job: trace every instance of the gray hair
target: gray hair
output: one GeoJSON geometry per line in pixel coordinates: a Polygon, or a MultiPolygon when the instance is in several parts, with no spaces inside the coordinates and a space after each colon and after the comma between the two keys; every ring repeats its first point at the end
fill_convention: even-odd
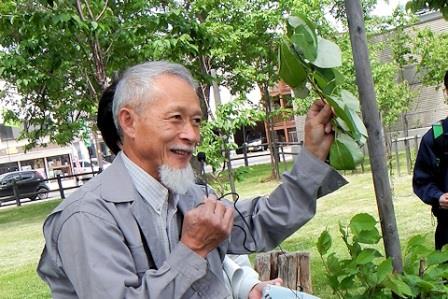
{"type": "Polygon", "coordinates": [[[132,102],[137,103],[137,105],[142,104],[144,100],[149,98],[148,95],[154,88],[153,83],[156,78],[162,75],[171,75],[176,76],[184,80],[195,89],[197,85],[189,71],[183,65],[162,61],[153,61],[133,66],[126,70],[118,83],[114,96],[112,109],[114,122],[119,135],[122,136],[122,131],[118,119],[118,111],[124,106],[132,102]]]}

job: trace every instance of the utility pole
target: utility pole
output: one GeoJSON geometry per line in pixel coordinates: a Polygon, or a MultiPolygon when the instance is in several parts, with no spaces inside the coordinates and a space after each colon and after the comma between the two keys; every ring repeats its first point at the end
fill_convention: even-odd
{"type": "Polygon", "coordinates": [[[359,0],[345,0],[345,5],[354,60],[356,72],[356,77],[360,99],[363,119],[368,132],[368,138],[367,142],[377,203],[381,225],[386,256],[391,257],[395,272],[402,272],[402,259],[399,239],[388,172],[385,156],[384,134],[381,123],[374,87],[368,53],[367,41],[361,5],[359,0]]]}

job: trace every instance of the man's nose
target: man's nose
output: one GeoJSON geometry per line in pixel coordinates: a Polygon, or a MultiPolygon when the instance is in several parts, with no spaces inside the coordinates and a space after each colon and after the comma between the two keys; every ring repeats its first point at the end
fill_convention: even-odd
{"type": "Polygon", "coordinates": [[[197,126],[196,126],[190,122],[187,122],[183,127],[182,131],[180,135],[180,138],[194,144],[199,143],[200,139],[199,127],[197,126]]]}

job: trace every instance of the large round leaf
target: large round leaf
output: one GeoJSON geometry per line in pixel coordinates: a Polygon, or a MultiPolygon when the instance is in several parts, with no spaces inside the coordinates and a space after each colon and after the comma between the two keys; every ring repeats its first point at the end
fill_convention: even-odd
{"type": "Polygon", "coordinates": [[[309,96],[310,90],[306,87],[306,83],[305,81],[303,85],[296,86],[298,87],[293,88],[293,95],[302,99],[304,99],[309,96]]]}
{"type": "Polygon", "coordinates": [[[333,68],[338,67],[342,65],[341,51],[338,45],[330,41],[325,39],[318,36],[317,57],[314,61],[310,62],[314,65],[321,68],[333,68]]]}
{"type": "Polygon", "coordinates": [[[363,158],[363,153],[358,145],[355,140],[348,135],[343,133],[338,133],[331,147],[330,152],[330,163],[335,169],[340,170],[351,170],[355,169],[358,164],[362,162],[363,158]]]}
{"type": "Polygon", "coordinates": [[[279,66],[280,64],[279,74],[283,81],[287,84],[292,88],[296,87],[303,84],[306,80],[307,74],[305,69],[303,65],[291,48],[291,46],[286,40],[282,40],[279,51],[279,66]]]}
{"type": "Polygon", "coordinates": [[[304,58],[309,61],[314,61],[317,57],[317,41],[313,35],[310,29],[306,26],[298,26],[294,31],[294,33],[291,38],[292,43],[294,47],[299,53],[303,54],[304,58]]]}

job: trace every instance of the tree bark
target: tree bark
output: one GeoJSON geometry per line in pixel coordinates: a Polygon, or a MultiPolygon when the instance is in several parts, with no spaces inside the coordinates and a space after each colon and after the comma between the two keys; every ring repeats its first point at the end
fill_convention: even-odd
{"type": "Polygon", "coordinates": [[[362,109],[362,114],[369,136],[367,141],[372,169],[373,180],[382,231],[385,250],[387,256],[392,258],[394,271],[398,272],[402,272],[402,259],[399,239],[392,199],[392,195],[385,157],[384,135],[380,120],[380,116],[376,99],[370,64],[368,54],[368,49],[361,4],[358,0],[345,0],[346,11],[356,72],[356,77],[362,109]]]}
{"type": "Polygon", "coordinates": [[[272,171],[272,175],[276,180],[280,179],[278,155],[276,145],[275,147],[276,142],[274,134],[274,130],[272,117],[271,100],[268,87],[268,83],[266,82],[262,84],[263,98],[265,99],[266,119],[268,126],[268,142],[271,155],[271,162],[273,165],[272,171]]]}

